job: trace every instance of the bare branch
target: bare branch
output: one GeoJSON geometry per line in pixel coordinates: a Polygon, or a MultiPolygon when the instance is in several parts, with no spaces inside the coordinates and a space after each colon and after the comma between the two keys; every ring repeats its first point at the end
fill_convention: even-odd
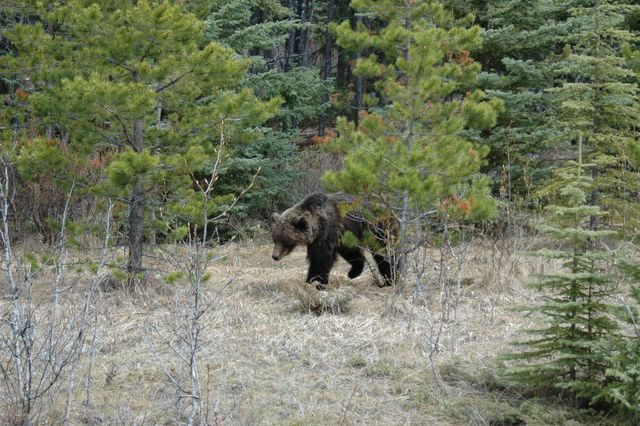
{"type": "Polygon", "coordinates": [[[156,89],[156,93],[159,93],[172,86],[180,81],[185,77],[193,72],[193,69],[192,69],[177,77],[172,80],[157,88],[156,89]]]}
{"type": "Polygon", "coordinates": [[[108,112],[113,115],[120,124],[127,142],[131,147],[135,148],[135,146],[129,134],[128,128],[126,124],[119,114],[114,110],[105,105],[101,106],[108,112]]]}

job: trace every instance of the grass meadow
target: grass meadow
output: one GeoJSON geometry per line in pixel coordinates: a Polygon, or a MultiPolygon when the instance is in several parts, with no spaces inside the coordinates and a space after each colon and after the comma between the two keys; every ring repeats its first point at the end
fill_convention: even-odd
{"type": "MultiPolygon", "coordinates": [[[[607,419],[577,411],[558,398],[538,398],[506,383],[500,374],[503,364],[497,356],[512,349],[510,343],[522,337],[522,330],[532,326],[532,320],[511,309],[516,305],[536,303],[535,294],[525,286],[531,275],[553,267],[521,254],[508,244],[472,245],[465,251],[460,276],[452,272],[452,263],[428,262],[419,284],[412,280],[407,288],[379,287],[370,268],[354,281],[347,278],[348,264],[339,259],[327,290],[321,292],[303,282],[306,272],[305,249],[300,247],[279,263],[271,260],[271,244],[265,239],[208,249],[213,259],[208,270],[210,277],[202,287],[203,312],[199,319],[202,326],[197,355],[201,401],[206,416],[200,419],[201,424],[257,425],[488,425],[607,424],[607,419]]],[[[48,398],[39,400],[35,423],[105,424],[144,425],[185,423],[190,399],[177,387],[188,374],[179,355],[189,317],[187,285],[180,278],[168,283],[163,279],[170,271],[167,255],[184,249],[178,246],[166,246],[148,256],[149,275],[144,286],[131,291],[105,273],[99,284],[82,353],[75,364],[66,369],[48,398]]],[[[60,315],[79,311],[92,276],[84,265],[90,253],[72,253],[65,288],[60,293],[60,315]]],[[[46,315],[51,297],[51,278],[42,273],[32,286],[37,315],[46,315]]],[[[5,406],[4,422],[11,423],[11,405],[5,406]]],[[[108,255],[115,261],[125,254],[116,250],[108,255]]],[[[5,386],[3,402],[11,401],[5,386]]],[[[9,301],[5,296],[3,312],[7,312],[9,301]]],[[[29,247],[29,251],[47,250],[41,247],[29,247]]],[[[438,259],[438,253],[423,254],[438,259]]]]}

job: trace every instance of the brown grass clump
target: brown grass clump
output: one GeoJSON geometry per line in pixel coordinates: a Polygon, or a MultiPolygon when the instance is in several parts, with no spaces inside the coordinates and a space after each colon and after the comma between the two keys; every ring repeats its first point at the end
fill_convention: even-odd
{"type": "Polygon", "coordinates": [[[319,291],[312,285],[293,283],[286,288],[299,303],[299,307],[302,312],[313,313],[319,315],[323,313],[340,314],[344,314],[348,313],[350,303],[354,297],[353,290],[343,287],[334,288],[330,287],[324,291],[319,291]]]}

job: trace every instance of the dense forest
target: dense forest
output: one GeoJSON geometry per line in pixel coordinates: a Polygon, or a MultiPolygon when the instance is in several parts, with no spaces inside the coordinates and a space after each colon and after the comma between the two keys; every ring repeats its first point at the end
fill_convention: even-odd
{"type": "MultiPolygon", "coordinates": [[[[336,0],[49,1],[8,0],[0,4],[0,199],[1,239],[0,418],[6,424],[184,423],[189,424],[409,424],[636,424],[640,419],[640,258],[637,245],[640,228],[640,7],[635,0],[452,0],[336,0]],[[423,345],[400,366],[354,354],[341,368],[364,377],[328,406],[275,411],[250,401],[263,397],[244,388],[241,369],[225,365],[227,331],[259,320],[244,313],[295,298],[298,311],[268,311],[280,321],[303,321],[318,340],[327,323],[359,319],[358,297],[380,302],[375,321],[395,323],[389,334],[421,329],[396,347],[423,345]],[[335,284],[320,290],[303,282],[294,265],[302,259],[272,265],[266,250],[272,216],[317,191],[342,194],[341,213],[356,212],[375,231],[356,239],[347,233],[343,243],[366,246],[377,257],[393,258],[395,286],[385,287],[373,271],[364,291],[335,271],[335,284]],[[464,302],[482,305],[485,295],[493,301],[525,293],[499,306],[522,327],[480,363],[495,366],[490,381],[466,374],[473,398],[485,398],[482,406],[451,399],[451,404],[471,404],[473,414],[464,417],[434,408],[434,398],[453,398],[452,364],[438,364],[437,354],[457,355],[462,346],[464,302]],[[114,304],[138,313],[150,306],[159,319],[141,319],[118,336],[137,335],[155,364],[134,380],[132,367],[115,367],[134,354],[110,348],[114,304]],[[128,386],[140,386],[149,405],[158,392],[167,404],[144,407],[103,402],[99,389],[112,387],[116,376],[128,386]],[[403,397],[402,418],[365,408],[379,398],[360,390],[379,378],[403,397]],[[526,285],[516,291],[514,264],[527,266],[526,285]],[[407,368],[430,378],[388,382],[407,368]]],[[[338,346],[360,339],[331,337],[338,346]]],[[[277,336],[277,329],[256,333],[277,336]]]]}

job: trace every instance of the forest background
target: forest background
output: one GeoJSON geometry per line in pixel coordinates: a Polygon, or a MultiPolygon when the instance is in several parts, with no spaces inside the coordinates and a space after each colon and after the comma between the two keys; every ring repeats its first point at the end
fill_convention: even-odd
{"type": "MultiPolygon", "coordinates": [[[[457,305],[466,279],[463,272],[469,247],[500,242],[510,256],[532,247],[544,264],[558,267],[532,280],[537,298],[518,312],[539,317],[540,323],[514,340],[524,349],[504,356],[497,390],[557,398],[578,411],[561,414],[584,421],[586,415],[613,422],[637,420],[640,409],[639,336],[636,324],[639,297],[636,241],[640,225],[640,8],[633,0],[493,1],[325,1],[307,0],[81,1],[43,2],[11,0],[0,5],[0,139],[2,155],[3,295],[2,397],[8,421],[29,423],[53,412],[66,422],[78,421],[76,406],[93,407],[92,369],[99,337],[97,295],[106,288],[127,292],[154,287],[154,275],[172,288],[183,286],[185,291],[170,330],[151,323],[144,334],[156,337],[182,368],[164,372],[176,393],[175,418],[188,423],[218,423],[221,408],[212,404],[202,374],[204,318],[219,292],[207,284],[227,277],[211,270],[232,242],[262,241],[268,233],[270,216],[317,190],[348,192],[371,220],[398,223],[399,285],[385,297],[385,305],[415,300],[435,284],[427,277],[434,263],[441,266],[437,281],[447,298],[441,322],[457,324],[457,305]],[[64,293],[76,291],[83,303],[66,312],[64,293]],[[66,397],[50,398],[53,389],[66,397]]],[[[344,301],[339,296],[297,295],[308,312],[338,312],[344,301]]],[[[507,410],[502,423],[543,421],[530,412],[507,410]]],[[[442,378],[432,360],[441,342],[430,336],[428,363],[439,389],[442,378]]],[[[504,409],[500,408],[459,422],[482,422],[504,409]]],[[[346,422],[349,402],[338,417],[324,420],[346,422]]],[[[455,353],[456,325],[449,329],[455,353]]],[[[509,407],[522,406],[509,397],[509,407]]]]}

